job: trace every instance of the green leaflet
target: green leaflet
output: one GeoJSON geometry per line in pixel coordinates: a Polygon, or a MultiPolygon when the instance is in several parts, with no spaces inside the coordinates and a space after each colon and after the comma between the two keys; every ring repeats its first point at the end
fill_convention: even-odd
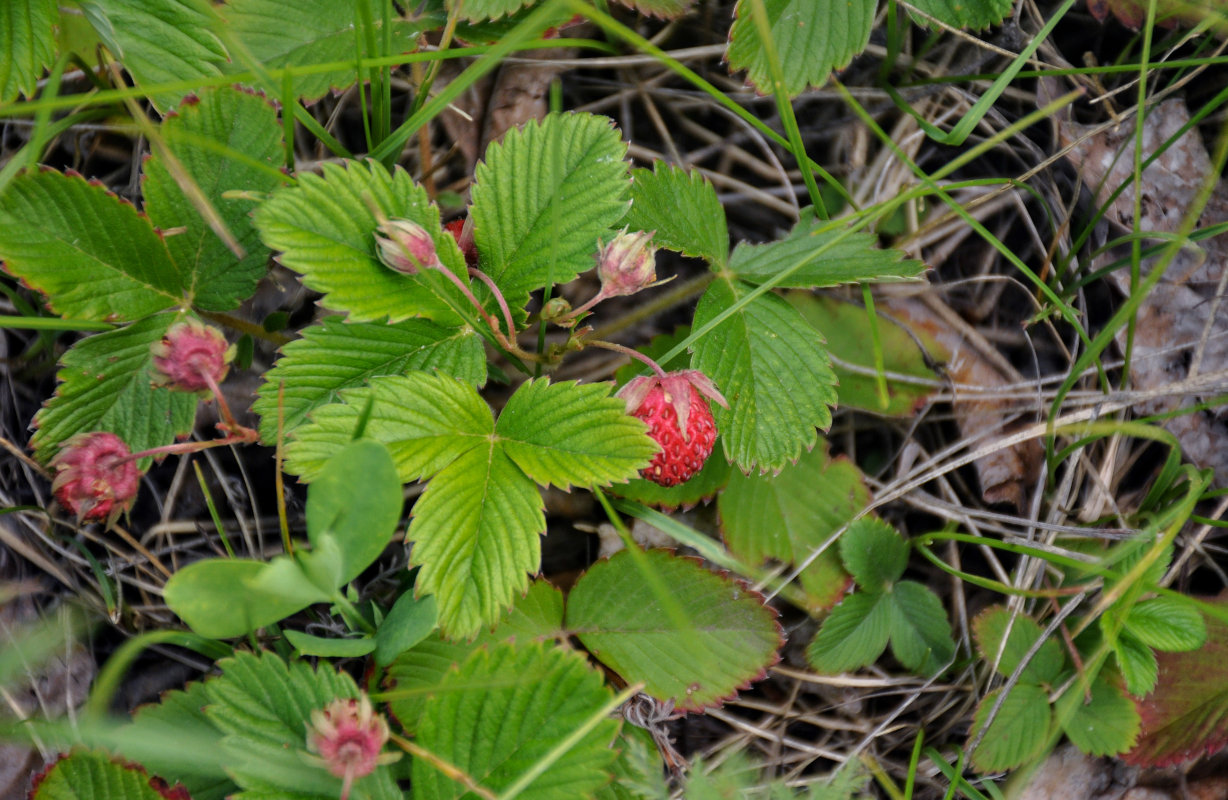
{"type": "MultiPolygon", "coordinates": [[[[928,14],[951,27],[980,29],[999,24],[1010,13],[1013,6],[1012,0],[916,0],[912,5],[921,12],[928,14]]],[[[928,21],[914,14],[913,18],[918,24],[929,25],[928,21]]]]}
{"type": "Polygon", "coordinates": [[[96,751],[76,751],[54,763],[44,774],[38,784],[29,795],[30,800],[166,800],[165,790],[151,784],[151,776],[138,765],[127,764],[105,753],[96,751]]]}
{"type": "Polygon", "coordinates": [[[31,98],[44,69],[52,63],[55,57],[55,43],[54,26],[59,16],[56,0],[12,0],[0,5],[0,51],[6,54],[0,61],[0,103],[11,101],[20,94],[31,98]]]}
{"type": "Polygon", "coordinates": [[[179,315],[159,313],[125,327],[82,339],[65,353],[58,376],[62,382],[56,393],[35,416],[32,444],[40,460],[48,462],[67,438],[79,433],[103,430],[115,433],[135,452],[169,444],[191,431],[198,402],[197,395],[151,386],[152,345],[159,340],[179,315]]]}
{"type": "MultiPolygon", "coordinates": [[[[784,66],[785,85],[780,89],[792,97],[806,88],[823,86],[832,70],[842,68],[864,49],[868,41],[876,6],[876,0],[763,0],[780,65],[784,66]]],[[[748,81],[765,93],[773,90],[768,59],[748,3],[744,1],[737,4],[737,18],[730,32],[728,55],[731,70],[748,70],[748,81]]]]}
{"type": "Polygon", "coordinates": [[[610,229],[626,214],[629,186],[625,143],[608,118],[582,113],[552,113],[540,122],[534,121],[508,133],[501,142],[490,146],[476,170],[470,213],[483,270],[493,278],[514,308],[523,307],[526,293],[553,283],[565,283],[593,267],[598,238],[609,238],[610,229]]]}
{"type": "Polygon", "coordinates": [[[632,204],[624,222],[634,230],[655,231],[654,244],[678,251],[688,256],[703,258],[717,269],[728,261],[729,239],[724,210],[711,183],[696,172],[689,172],[662,162],[655,162],[653,170],[637,169],[632,172],[632,204]]]}
{"type": "Polygon", "coordinates": [[[145,210],[153,224],[162,230],[177,230],[164,240],[185,281],[187,291],[197,308],[219,311],[232,309],[253,293],[257,281],[264,274],[269,256],[250,220],[254,200],[224,197],[226,192],[245,191],[259,195],[271,191],[281,182],[276,168],[281,157],[282,132],[275,109],[262,97],[226,87],[203,91],[198,99],[185,102],[160,127],[165,143],[219,215],[233,237],[247,253],[240,261],[210,228],[173,179],[157,154],[145,164],[145,210]]]}

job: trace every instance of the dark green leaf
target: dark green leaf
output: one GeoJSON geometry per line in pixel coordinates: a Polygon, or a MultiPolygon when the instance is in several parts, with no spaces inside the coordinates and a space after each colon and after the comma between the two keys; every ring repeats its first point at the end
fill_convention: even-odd
{"type": "Polygon", "coordinates": [[[753,283],[764,282],[783,272],[788,272],[788,276],[773,285],[780,287],[824,287],[857,282],[912,279],[918,277],[924,269],[923,263],[913,260],[904,260],[901,251],[878,249],[875,236],[864,233],[846,234],[844,230],[826,221],[804,220],[799,222],[786,238],[765,244],[740,244],[729,259],[729,269],[743,280],[753,283]]]}
{"type": "Polygon", "coordinates": [[[908,545],[893,527],[880,519],[872,517],[864,517],[851,524],[839,541],[840,554],[844,565],[861,589],[872,591],[883,591],[901,577],[907,565],[909,550],[908,545]]]}
{"type": "Polygon", "coordinates": [[[1089,703],[1075,685],[1064,694],[1055,707],[1057,718],[1070,741],[1084,753],[1094,757],[1114,755],[1127,751],[1133,746],[1140,730],[1140,715],[1133,701],[1118,688],[1110,684],[1101,676],[1091,682],[1089,703]]]}
{"type": "Polygon", "coordinates": [[[45,67],[51,64],[55,56],[55,37],[54,26],[59,18],[57,3],[53,0],[14,0],[0,4],[0,50],[6,54],[0,61],[0,103],[11,101],[20,93],[28,98],[32,96],[45,67]]]}
{"type": "Polygon", "coordinates": [[[655,231],[654,244],[681,252],[686,255],[703,258],[716,268],[723,266],[728,259],[729,240],[724,211],[712,185],[695,171],[690,172],[657,161],[653,171],[638,168],[632,172],[632,204],[624,222],[634,230],[655,231]]]}
{"type": "MultiPolygon", "coordinates": [[[[1024,657],[1042,635],[1039,625],[1025,615],[1012,613],[1003,606],[994,606],[982,612],[973,621],[973,634],[981,657],[991,664],[996,664],[997,671],[1004,676],[1010,676],[1021,663],[1024,657]]],[[[1048,639],[1020,674],[1020,683],[1049,684],[1056,680],[1065,662],[1063,652],[1058,640],[1048,639]]]]}
{"type": "Polygon", "coordinates": [[[851,671],[872,663],[885,649],[891,632],[892,616],[892,604],[890,599],[880,594],[858,592],[848,596],[834,608],[807,649],[807,658],[817,671],[830,674],[851,671]]]}
{"type": "Polygon", "coordinates": [[[436,628],[438,617],[438,610],[433,596],[428,595],[422,598],[415,598],[412,591],[407,591],[400,596],[379,626],[376,637],[375,662],[382,667],[386,667],[402,653],[418,644],[436,628]]]}
{"type": "Polygon", "coordinates": [[[892,600],[891,631],[891,649],[897,660],[914,673],[929,675],[946,666],[954,656],[955,646],[946,612],[939,598],[925,586],[912,581],[901,581],[893,586],[890,595],[892,600]]]}
{"type": "Polygon", "coordinates": [[[992,691],[982,699],[976,710],[970,740],[980,737],[980,743],[972,755],[972,762],[981,772],[994,772],[1010,769],[1030,762],[1041,754],[1048,739],[1052,720],[1047,694],[1038,685],[1021,683],[1014,686],[992,719],[990,715],[1001,693],[1001,689],[992,691]]]}

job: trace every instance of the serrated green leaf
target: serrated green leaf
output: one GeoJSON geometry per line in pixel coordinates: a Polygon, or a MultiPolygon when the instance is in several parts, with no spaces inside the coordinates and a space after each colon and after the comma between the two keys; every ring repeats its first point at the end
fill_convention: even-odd
{"type": "Polygon", "coordinates": [[[872,663],[885,650],[891,631],[891,600],[880,594],[857,592],[848,596],[834,608],[807,649],[807,658],[817,671],[832,674],[854,670],[872,663]]]}
{"type": "Polygon", "coordinates": [[[921,262],[904,258],[900,251],[879,249],[875,236],[865,233],[846,234],[841,228],[831,229],[832,222],[802,219],[785,238],[765,244],[739,244],[730,256],[729,269],[744,281],[760,283],[790,269],[789,275],[774,285],[780,287],[826,287],[858,282],[904,280],[917,278],[925,268],[921,262]]]}
{"type": "Polygon", "coordinates": [[[717,703],[760,676],[775,659],[781,642],[778,624],[759,596],[733,581],[704,569],[693,560],[680,558],[659,550],[634,553],[624,550],[590,568],[574,587],[568,598],[567,626],[594,656],[629,682],[644,681],[646,693],[660,700],[673,700],[680,709],[699,710],[717,703]]]}
{"type": "Polygon", "coordinates": [[[991,721],[989,715],[996,703],[1002,689],[994,690],[983,698],[974,715],[974,724],[968,739],[973,740],[980,736],[980,743],[972,755],[972,762],[980,772],[994,772],[1010,769],[1030,762],[1041,754],[1048,739],[1052,716],[1045,691],[1038,686],[1030,684],[1017,684],[1011,690],[991,721]]]}
{"type": "Polygon", "coordinates": [[[1202,615],[1193,604],[1171,597],[1156,597],[1136,604],[1130,609],[1125,622],[1125,630],[1130,632],[1143,644],[1165,651],[1183,651],[1195,649],[1206,641],[1206,627],[1202,615]]]}
{"type": "Polygon", "coordinates": [[[908,669],[919,674],[931,675],[948,664],[956,651],[947,615],[940,599],[927,587],[912,581],[901,581],[893,586],[890,595],[892,600],[891,629],[891,649],[897,660],[908,669]]]}
{"type": "Polygon", "coordinates": [[[632,172],[632,203],[625,221],[633,230],[655,231],[653,243],[682,253],[688,256],[703,258],[716,268],[724,266],[729,256],[729,239],[724,210],[712,185],[697,172],[657,162],[653,171],[638,168],[632,172]]]}
{"type": "Polygon", "coordinates": [[[515,593],[528,587],[528,574],[537,570],[540,563],[540,535],[546,531],[543,502],[536,486],[493,441],[466,451],[436,476],[414,507],[414,517],[406,537],[413,542],[410,564],[423,566],[417,578],[417,592],[435,594],[438,603],[441,628],[451,637],[471,636],[484,624],[492,624],[511,603],[515,593]]]}
{"type": "MultiPolygon", "coordinates": [[[[227,25],[254,57],[269,69],[293,69],[292,85],[295,96],[314,102],[332,89],[346,88],[358,80],[355,66],[321,72],[316,69],[302,69],[335,62],[353,62],[359,52],[363,58],[400,54],[415,49],[417,36],[423,31],[420,25],[394,17],[391,34],[391,50],[372,53],[367,50],[365,35],[354,27],[360,17],[357,0],[231,0],[220,10],[227,25]]],[[[368,6],[375,29],[375,42],[382,40],[382,0],[363,0],[368,6]]],[[[237,59],[230,69],[238,71],[246,68],[237,59]]]]}
{"type": "Polygon", "coordinates": [[[16,98],[19,93],[28,98],[32,96],[44,69],[51,64],[55,56],[55,43],[54,26],[59,17],[56,0],[13,0],[0,4],[0,51],[6,54],[0,61],[0,104],[16,98]]]}
{"type": "Polygon", "coordinates": [[[488,441],[494,430],[494,420],[489,408],[472,386],[445,375],[415,371],[403,376],[382,376],[371,379],[369,386],[341,391],[342,402],[321,406],[312,413],[312,423],[300,427],[287,449],[286,470],[309,482],[317,476],[329,458],[348,444],[369,401],[373,404],[364,435],[387,446],[397,466],[398,476],[403,483],[428,477],[441,470],[463,453],[488,441]]]}
{"type": "Polygon", "coordinates": [[[431,203],[424,189],[397,166],[391,175],[380,163],[347,161],[343,165],[324,163],[321,175],[300,174],[297,186],[282,188],[256,209],[254,221],[266,245],[281,252],[277,260],[302,274],[304,285],[325,295],[321,302],[327,307],[348,312],[354,322],[378,321],[386,317],[394,323],[418,315],[449,324],[458,320],[452,308],[469,304],[455,287],[430,280],[431,275],[405,276],[379,263],[375,236],[378,225],[374,207],[389,219],[408,219],[431,232],[441,263],[467,283],[467,267],[453,237],[441,229],[438,209],[431,203]]]}
{"type": "Polygon", "coordinates": [[[692,0],[618,0],[621,4],[634,9],[643,14],[668,19],[673,19],[680,16],[692,6],[692,0]]]}
{"type": "Polygon", "coordinates": [[[24,173],[13,179],[0,197],[0,256],[7,270],[48,296],[48,306],[59,315],[84,319],[114,321],[137,319],[183,302],[184,283],[168,253],[166,246],[149,221],[129,204],[80,177],[44,170],[24,173]]]}
{"type": "Polygon", "coordinates": [[[165,790],[151,784],[152,777],[138,765],[122,763],[106,753],[78,750],[61,758],[48,768],[29,795],[30,800],[166,800],[165,790]]]}
{"type": "MultiPolygon", "coordinates": [[[[128,735],[136,734],[150,740],[162,739],[167,742],[182,742],[187,737],[202,743],[214,741],[215,745],[206,749],[215,754],[222,735],[207,718],[203,708],[209,702],[203,682],[196,681],[188,684],[183,690],[174,690],[164,693],[157,703],[150,703],[139,707],[125,730],[128,735]]],[[[152,757],[147,753],[138,761],[152,774],[157,775],[172,783],[181,781],[193,800],[221,800],[238,790],[235,784],[224,774],[219,765],[217,769],[206,768],[196,762],[195,753],[172,747],[164,754],[152,757]]]]}
{"type": "MultiPolygon", "coordinates": [[[[816,427],[826,429],[831,423],[831,406],[836,403],[835,381],[822,338],[780,297],[762,294],[725,319],[696,343],[691,366],[706,373],[730,401],[730,409],[712,406],[726,457],[744,470],[779,470],[817,442],[816,427]]],[[[723,313],[751,289],[739,281],[716,280],[700,300],[694,318],[694,328],[699,329],[723,313]]]]}
{"type": "Polygon", "coordinates": [[[184,278],[187,290],[196,308],[217,311],[230,310],[252,294],[260,277],[264,275],[269,254],[251,223],[250,213],[256,203],[251,199],[226,197],[227,192],[267,193],[280,183],[276,170],[282,155],[282,132],[275,109],[263,98],[227,86],[203,91],[198,98],[184,102],[160,127],[164,143],[212,205],[247,256],[239,260],[203,219],[164,166],[163,158],[157,153],[144,164],[145,210],[153,224],[163,230],[176,230],[164,240],[184,278]]]}
{"type": "Polygon", "coordinates": [[[1105,681],[1102,677],[1097,677],[1090,686],[1090,702],[1087,702],[1082,692],[1073,688],[1060,698],[1055,708],[1062,729],[1073,744],[1086,754],[1095,757],[1113,755],[1124,752],[1133,746],[1140,730],[1140,717],[1133,701],[1119,689],[1105,681]]]}
{"type": "Polygon", "coordinates": [[[552,113],[540,122],[531,121],[522,128],[510,131],[501,142],[491,145],[476,170],[470,212],[482,268],[493,278],[513,306],[522,306],[528,292],[553,283],[562,285],[593,266],[599,236],[609,238],[610,229],[626,214],[630,186],[625,144],[607,117],[579,113],[552,113]]]}
{"type": "MultiPolygon", "coordinates": [[[[935,18],[951,27],[980,29],[1000,24],[1011,11],[1013,6],[1012,0],[916,0],[910,4],[918,10],[935,18]]],[[[912,15],[914,20],[920,25],[928,26],[929,22],[920,16],[912,15]]]]}
{"type": "Polygon", "coordinates": [[[668,800],[670,796],[669,788],[666,784],[661,766],[661,756],[649,733],[646,729],[628,725],[624,726],[615,744],[618,756],[611,766],[612,780],[594,793],[594,800],[668,800]]]}
{"type": "MultiPolygon", "coordinates": [[[[229,769],[238,784],[253,796],[293,797],[297,800],[334,799],[340,794],[341,779],[331,775],[324,767],[304,759],[311,710],[322,709],[335,698],[356,698],[360,695],[351,677],[326,664],[315,670],[300,660],[288,664],[269,652],[258,655],[241,652],[218,663],[223,675],[205,683],[210,703],[204,710],[210,721],[225,734],[224,749],[235,765],[229,769]]],[[[402,800],[388,767],[380,765],[373,772],[355,781],[350,798],[377,800],[402,800]]]]}
{"type": "Polygon", "coordinates": [[[478,22],[486,20],[495,20],[515,13],[527,5],[531,4],[535,0],[473,0],[465,3],[462,11],[463,17],[471,22],[478,22]]]}
{"type": "MultiPolygon", "coordinates": [[[[415,741],[495,793],[503,790],[547,756],[576,730],[598,715],[611,696],[601,677],[578,652],[549,645],[504,643],[476,651],[457,670],[446,675],[426,703],[415,741]]],[[[617,754],[609,747],[618,730],[613,719],[603,719],[516,796],[530,800],[566,800],[588,796],[608,779],[607,767],[617,754]]],[[[466,796],[468,790],[420,758],[413,763],[414,796],[423,800],[441,800],[466,796]]]]}
{"type": "Polygon", "coordinates": [[[65,353],[58,376],[61,381],[55,395],[35,416],[34,423],[37,428],[31,442],[39,458],[45,463],[51,459],[65,440],[78,433],[102,430],[117,434],[135,453],[168,444],[191,431],[198,402],[197,395],[152,387],[150,369],[152,362],[151,346],[159,340],[178,316],[166,314],[149,317],[126,327],[82,339],[65,353]]]}
{"type": "MultiPolygon", "coordinates": [[[[725,542],[732,553],[755,565],[771,558],[790,565],[801,564],[870,501],[870,494],[856,465],[844,458],[830,459],[825,445],[801,455],[796,464],[787,466],[777,476],[744,475],[733,470],[727,488],[717,501],[725,542]]],[[[848,577],[843,570],[835,547],[829,547],[804,570],[802,579],[814,611],[829,608],[839,600],[847,585],[848,577]]]]}
{"type": "Polygon", "coordinates": [[[461,663],[478,647],[477,643],[460,641],[455,642],[446,640],[437,632],[395,658],[387,672],[387,682],[389,707],[399,723],[409,734],[416,734],[427,699],[447,674],[461,663]]]}
{"type": "MultiPolygon", "coordinates": [[[[868,43],[876,6],[875,0],[764,0],[764,7],[784,78],[780,91],[792,96],[807,88],[823,86],[832,70],[845,67],[868,43]]],[[[731,31],[727,57],[732,71],[748,70],[747,81],[766,93],[772,92],[772,80],[768,60],[747,0],[741,0],[736,7],[737,17],[731,31]]]]}
{"type": "Polygon", "coordinates": [[[907,565],[909,550],[907,543],[891,525],[877,518],[865,517],[852,523],[847,531],[840,537],[839,548],[842,562],[861,589],[872,591],[882,591],[901,577],[907,565]]]}
{"type": "MultiPolygon", "coordinates": [[[[984,611],[975,618],[972,625],[974,638],[981,657],[991,664],[996,662],[998,674],[1010,676],[1043,632],[1038,624],[1025,615],[1014,615],[1003,606],[994,606],[984,611]]],[[[1021,683],[1050,684],[1056,680],[1065,662],[1062,650],[1057,640],[1050,639],[1045,641],[1036,654],[1023,670],[1019,679],[1021,683]]]]}
{"type": "Polygon", "coordinates": [[[866,309],[838,299],[799,291],[790,291],[785,298],[826,338],[829,351],[836,361],[833,365],[839,388],[839,403],[842,408],[855,408],[886,416],[913,416],[936,390],[935,386],[922,383],[936,381],[941,377],[928,363],[946,363],[950,357],[946,349],[919,328],[909,331],[880,318],[877,327],[882,353],[888,402],[883,407],[879,393],[873,341],[866,309]],[[912,382],[892,375],[914,376],[919,380],[912,382]],[[925,344],[924,352],[918,346],[918,342],[925,344]]]}
{"type": "Polygon", "coordinates": [[[611,384],[579,384],[573,381],[554,383],[542,379],[525,381],[513,394],[500,414],[495,430],[501,440],[502,450],[536,483],[568,489],[572,486],[604,485],[629,479],[645,466],[660,447],[647,436],[647,425],[626,413],[625,400],[609,396],[611,384]]]}
{"type": "Polygon", "coordinates": [[[1142,697],[1154,690],[1158,675],[1158,665],[1155,653],[1146,645],[1124,630],[1117,638],[1113,647],[1118,666],[1126,683],[1127,692],[1136,697],[1142,697]]]}
{"type": "Polygon", "coordinates": [[[275,367],[267,373],[252,409],[262,417],[260,428],[263,440],[270,444],[277,439],[279,388],[284,380],[283,435],[288,436],[302,424],[314,409],[338,399],[342,390],[363,385],[372,378],[385,375],[404,375],[416,370],[430,372],[435,370],[476,386],[484,385],[486,378],[486,362],[481,338],[470,328],[445,327],[425,319],[410,319],[396,324],[374,323],[348,323],[339,317],[330,317],[301,331],[302,338],[286,345],[275,367]]]}
{"type": "Polygon", "coordinates": [[[532,581],[525,595],[515,599],[512,607],[502,618],[494,628],[479,634],[473,642],[478,645],[512,639],[519,642],[544,641],[552,639],[564,639],[570,634],[564,627],[564,604],[562,591],[542,578],[532,581]]]}
{"type": "MultiPolygon", "coordinates": [[[[82,7],[99,36],[133,78],[138,86],[152,88],[162,84],[196,80],[219,75],[229,55],[213,31],[220,22],[207,0],[85,0],[82,7]]],[[[191,90],[181,89],[174,91],[156,91],[149,96],[161,111],[172,107],[191,90]]]]}

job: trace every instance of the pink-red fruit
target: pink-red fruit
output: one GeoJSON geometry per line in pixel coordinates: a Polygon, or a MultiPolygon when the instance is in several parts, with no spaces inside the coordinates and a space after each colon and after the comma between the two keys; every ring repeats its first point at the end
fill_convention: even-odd
{"type": "Polygon", "coordinates": [[[648,435],[662,448],[640,474],[646,479],[665,487],[671,487],[687,481],[701,469],[712,451],[716,435],[715,424],[706,397],[728,408],[727,403],[710,379],[698,370],[686,370],[659,376],[637,377],[616,393],[627,402],[627,412],[645,422],[649,427],[648,435]]]}
{"type": "Polygon", "coordinates": [[[417,274],[420,268],[434,268],[439,262],[434,240],[425,228],[409,220],[397,219],[383,222],[380,227],[380,233],[376,235],[376,240],[380,261],[392,270],[408,275],[417,274]]]}
{"type": "Polygon", "coordinates": [[[655,267],[656,248],[649,243],[654,233],[640,231],[629,234],[625,227],[608,245],[600,245],[597,257],[598,275],[602,284],[601,295],[606,298],[634,294],[654,284],[656,280],[655,267]]]}
{"type": "Polygon", "coordinates": [[[52,487],[54,495],[61,506],[82,521],[114,521],[121,513],[130,509],[138,492],[140,472],[129,448],[124,441],[114,434],[106,432],[94,432],[75,435],[68,440],[49,464],[56,472],[52,487]]]}
{"type": "Polygon", "coordinates": [[[375,714],[368,697],[363,693],[358,699],[336,699],[323,709],[312,710],[307,736],[308,749],[319,755],[318,761],[333,775],[343,780],[341,800],[347,800],[354,779],[370,774],[378,765],[389,763],[399,758],[399,754],[381,754],[382,750],[390,735],[389,727],[381,715],[375,714]]]}
{"type": "Polygon", "coordinates": [[[152,345],[154,384],[185,392],[208,392],[225,380],[234,352],[220,331],[193,318],[189,318],[172,326],[160,341],[152,345]]]}

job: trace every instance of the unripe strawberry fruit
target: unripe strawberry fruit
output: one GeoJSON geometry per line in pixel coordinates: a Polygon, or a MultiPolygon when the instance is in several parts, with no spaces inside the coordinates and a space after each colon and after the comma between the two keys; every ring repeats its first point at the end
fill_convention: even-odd
{"type": "Polygon", "coordinates": [[[106,432],[92,432],[71,437],[49,465],[57,472],[52,487],[57,502],[81,521],[112,521],[132,505],[139,487],[140,472],[128,446],[116,435],[106,432]]]}
{"type": "Polygon", "coordinates": [[[627,413],[644,421],[649,427],[648,435],[662,447],[641,475],[646,479],[665,487],[671,487],[687,481],[701,469],[712,451],[716,435],[714,420],[706,399],[710,398],[727,408],[727,403],[710,379],[697,370],[687,370],[664,375],[635,378],[617,393],[627,402],[627,413]]]}
{"type": "Polygon", "coordinates": [[[189,318],[171,326],[162,339],[151,347],[153,359],[153,383],[176,391],[191,392],[208,392],[225,379],[236,348],[228,346],[226,339],[220,331],[193,318],[189,318]]]}

